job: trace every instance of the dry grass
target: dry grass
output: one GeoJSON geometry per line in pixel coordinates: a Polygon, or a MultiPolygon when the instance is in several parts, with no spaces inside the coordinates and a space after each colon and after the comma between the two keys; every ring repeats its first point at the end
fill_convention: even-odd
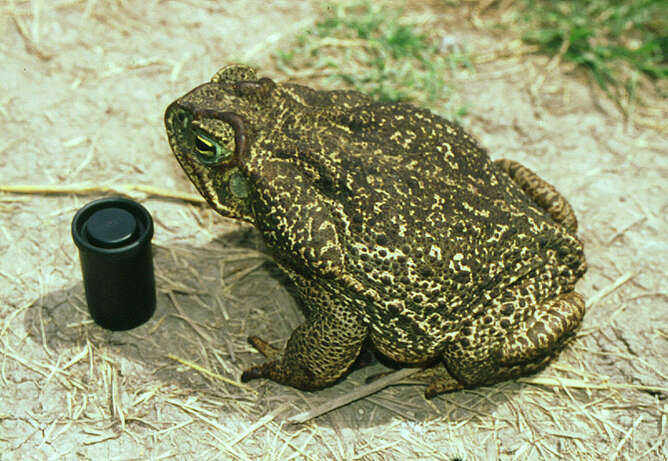
{"type": "Polygon", "coordinates": [[[455,84],[471,105],[471,117],[463,121],[497,157],[507,155],[529,164],[571,198],[579,216],[591,269],[580,286],[590,306],[582,329],[565,353],[541,375],[425,401],[422,387],[403,371],[370,389],[363,384],[366,377],[387,370],[380,364],[356,371],[332,388],[310,394],[262,381],[239,384],[240,371],[261,358],[245,341],[249,333],[282,342],[303,318],[278,270],[268,261],[258,237],[249,227],[215,217],[194,194],[169,153],[162,126],[162,111],[171,100],[210,76],[220,65],[244,57],[271,71],[270,51],[290,37],[283,24],[297,28],[314,20],[318,13],[305,3],[277,2],[268,10],[263,2],[169,1],[12,1],[0,2],[0,115],[4,133],[0,139],[0,318],[0,459],[313,459],[377,460],[394,459],[667,459],[668,293],[665,268],[668,197],[665,136],[646,123],[639,128],[597,108],[607,102],[578,80],[560,75],[558,63],[505,50],[513,40],[470,28],[455,16],[433,14],[441,4],[403,15],[423,22],[433,35],[452,34],[470,46],[478,67],[455,84]],[[72,214],[92,196],[118,192],[141,200],[154,215],[158,306],[154,319],[133,331],[110,333],[94,325],[86,312],[76,252],[68,234],[72,214]]]}
{"type": "Polygon", "coordinates": [[[16,194],[63,195],[123,195],[137,199],[140,198],[144,199],[148,197],[156,197],[181,200],[197,204],[202,204],[206,203],[205,199],[201,196],[188,193],[184,193],[138,184],[125,184],[105,186],[91,184],[87,185],[54,185],[44,186],[36,185],[0,184],[0,192],[4,192],[16,194]],[[138,197],[132,194],[138,192],[145,195],[142,197],[138,197]]]}

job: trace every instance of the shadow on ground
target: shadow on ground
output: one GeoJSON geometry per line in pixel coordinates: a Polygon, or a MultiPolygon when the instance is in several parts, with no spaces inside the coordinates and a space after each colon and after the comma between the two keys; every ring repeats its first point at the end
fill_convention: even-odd
{"type": "MultiPolygon", "coordinates": [[[[281,346],[304,316],[293,296],[289,280],[276,265],[264,256],[262,242],[255,231],[243,230],[220,237],[200,248],[186,246],[154,247],[154,259],[158,294],[156,312],[146,324],[126,332],[112,332],[95,325],[86,310],[82,282],[66,290],[51,292],[30,310],[25,317],[30,338],[54,351],[83,347],[88,341],[96,353],[123,359],[134,365],[120,371],[124,376],[144,369],[142,380],[160,380],[169,386],[176,386],[184,394],[221,396],[230,401],[237,399],[252,404],[260,416],[290,400],[301,412],[351,392],[364,383],[366,378],[388,370],[367,350],[362,355],[368,366],[351,372],[332,387],[313,393],[303,392],[263,380],[248,383],[258,394],[209,377],[169,358],[168,354],[187,360],[237,382],[243,369],[263,359],[245,342],[248,334],[255,334],[281,346]]],[[[469,420],[472,416],[488,414],[511,393],[517,392],[523,387],[515,383],[506,383],[490,388],[454,393],[428,401],[423,398],[424,386],[414,382],[406,382],[356,402],[318,419],[318,424],[355,429],[383,425],[397,416],[409,420],[422,421],[445,416],[450,420],[469,420]]],[[[90,365],[84,360],[79,366],[85,374],[90,365]]],[[[236,407],[231,403],[227,411],[234,412],[236,407]]]]}

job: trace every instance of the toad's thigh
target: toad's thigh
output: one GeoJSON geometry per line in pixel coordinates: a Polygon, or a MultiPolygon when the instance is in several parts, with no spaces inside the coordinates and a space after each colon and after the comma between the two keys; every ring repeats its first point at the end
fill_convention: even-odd
{"type": "Polygon", "coordinates": [[[491,383],[532,373],[545,366],[551,357],[557,354],[580,323],[584,314],[584,301],[581,295],[573,291],[555,295],[532,305],[528,304],[532,299],[531,292],[519,290],[513,300],[502,297],[492,303],[488,313],[472,322],[471,326],[462,328],[458,337],[443,353],[443,360],[450,373],[464,385],[472,386],[491,383]]]}
{"type": "Polygon", "coordinates": [[[387,311],[380,309],[369,309],[369,340],[377,350],[387,357],[397,362],[405,364],[418,364],[438,359],[445,343],[453,340],[456,335],[455,323],[439,313],[434,313],[427,315],[414,312],[404,311],[403,315],[387,315],[387,311]]]}

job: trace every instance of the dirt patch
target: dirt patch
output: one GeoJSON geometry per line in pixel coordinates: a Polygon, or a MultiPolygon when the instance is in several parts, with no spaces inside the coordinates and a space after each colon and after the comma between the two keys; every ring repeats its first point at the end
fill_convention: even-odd
{"type": "MultiPolygon", "coordinates": [[[[193,459],[449,459],[666,459],[668,350],[667,219],[668,141],[658,129],[667,114],[656,102],[656,123],[626,124],[615,108],[582,78],[560,74],[559,67],[545,73],[547,58],[523,55],[487,61],[455,82],[471,113],[462,122],[496,158],[509,157],[520,161],[557,186],[576,208],[590,269],[578,287],[588,300],[588,313],[576,340],[539,378],[559,377],[562,386],[511,382],[424,400],[420,385],[394,386],[300,426],[286,424],[287,417],[357,389],[367,376],[386,369],[380,364],[354,372],[338,385],[313,394],[259,381],[244,387],[236,384],[240,371],[260,358],[244,341],[249,332],[281,342],[303,318],[280,271],[263,256],[261,243],[253,228],[218,217],[206,207],[134,193],[155,216],[156,271],[159,290],[158,311],[149,323],[131,332],[109,333],[93,325],[86,312],[76,251],[68,230],[73,213],[93,196],[0,194],[0,459],[193,459]],[[230,384],[173,359],[183,359],[234,381],[230,384]]],[[[164,107],[179,95],[207,79],[223,64],[247,60],[279,80],[268,51],[292,32],[315,20],[318,13],[309,3],[188,1],[46,2],[35,0],[2,4],[0,52],[0,183],[52,185],[101,184],[143,184],[174,190],[194,192],[169,151],[162,122],[164,107]]],[[[435,33],[454,35],[478,54],[503,49],[509,38],[432,20],[435,33]]]]}

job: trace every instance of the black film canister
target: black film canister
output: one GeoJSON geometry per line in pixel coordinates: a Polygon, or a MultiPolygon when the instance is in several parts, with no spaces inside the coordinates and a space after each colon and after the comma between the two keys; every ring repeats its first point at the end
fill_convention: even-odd
{"type": "Polygon", "coordinates": [[[127,330],[138,326],[149,320],[155,310],[156,301],[151,242],[153,234],[153,221],[148,211],[139,203],[120,197],[110,197],[88,203],[75,214],[72,223],[72,237],[78,248],[88,309],[95,322],[102,327],[111,330],[127,330]]]}

